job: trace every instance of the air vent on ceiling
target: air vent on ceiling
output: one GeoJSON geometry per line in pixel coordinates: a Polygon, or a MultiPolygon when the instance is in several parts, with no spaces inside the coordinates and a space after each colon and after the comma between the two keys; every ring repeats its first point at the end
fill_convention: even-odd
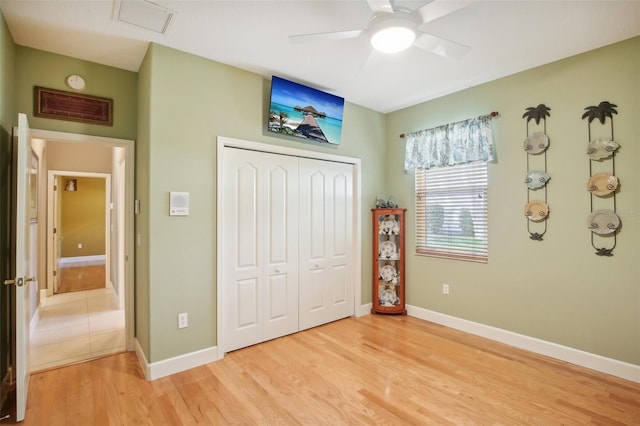
{"type": "Polygon", "coordinates": [[[145,0],[116,0],[116,16],[117,20],[124,22],[159,33],[164,34],[169,27],[175,14],[175,12],[145,0]]]}

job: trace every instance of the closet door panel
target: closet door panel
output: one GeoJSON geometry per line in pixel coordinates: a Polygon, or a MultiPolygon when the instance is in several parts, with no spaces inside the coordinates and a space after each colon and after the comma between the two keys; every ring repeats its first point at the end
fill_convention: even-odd
{"type": "Polygon", "coordinates": [[[224,308],[222,319],[224,351],[230,351],[294,332],[298,330],[297,253],[297,195],[298,187],[297,158],[229,148],[225,148],[223,168],[222,200],[223,226],[218,230],[222,235],[223,248],[221,253],[222,269],[221,295],[224,308]]]}
{"type": "Polygon", "coordinates": [[[253,164],[245,163],[240,166],[236,171],[234,178],[237,191],[234,198],[236,217],[234,232],[234,236],[238,242],[235,253],[237,256],[236,267],[254,271],[252,272],[255,277],[255,268],[257,268],[257,258],[258,250],[256,244],[258,240],[258,214],[257,207],[258,201],[257,197],[258,185],[258,170],[253,164]]]}
{"type": "Polygon", "coordinates": [[[268,340],[298,331],[298,178],[298,158],[273,154],[258,153],[264,167],[265,183],[265,232],[263,241],[265,266],[264,274],[268,277],[268,285],[265,289],[264,300],[264,340],[268,340]]]}
{"type": "Polygon", "coordinates": [[[304,282],[305,289],[304,293],[308,299],[306,303],[307,305],[307,309],[311,312],[324,309],[326,304],[325,300],[325,290],[327,277],[324,268],[317,268],[310,270],[307,276],[307,281],[304,282]]]}
{"type": "Polygon", "coordinates": [[[331,277],[330,281],[333,285],[329,301],[336,316],[348,316],[353,314],[353,284],[352,275],[353,249],[353,210],[352,187],[353,183],[351,167],[343,164],[336,164],[332,180],[331,204],[332,210],[332,227],[333,233],[332,244],[330,253],[331,277]]]}
{"type": "Polygon", "coordinates": [[[309,255],[310,259],[319,260],[323,260],[325,256],[326,234],[326,222],[325,201],[324,197],[326,184],[326,177],[321,170],[317,170],[308,176],[306,180],[301,182],[303,194],[301,194],[301,201],[306,203],[307,209],[308,222],[307,227],[301,229],[301,239],[309,238],[309,255]]]}
{"type": "Polygon", "coordinates": [[[270,247],[269,248],[269,262],[271,265],[287,263],[287,238],[289,229],[287,225],[289,219],[289,212],[287,208],[289,204],[288,181],[289,173],[280,166],[275,166],[269,172],[269,180],[268,184],[269,192],[269,222],[268,227],[270,247]]]}
{"type": "Polygon", "coordinates": [[[258,303],[260,299],[259,291],[261,280],[257,244],[260,238],[258,226],[259,219],[258,210],[258,197],[259,169],[256,164],[234,156],[235,150],[230,152],[228,166],[224,170],[228,190],[223,193],[223,214],[224,222],[222,259],[224,265],[222,279],[224,305],[229,308],[224,317],[225,340],[228,350],[237,349],[260,339],[262,328],[260,323],[258,303]]]}
{"type": "Polygon", "coordinates": [[[353,287],[349,281],[347,275],[349,270],[346,265],[335,265],[332,270],[332,279],[333,287],[331,303],[335,306],[341,305],[346,303],[350,300],[348,296],[353,287]]]}
{"type": "Polygon", "coordinates": [[[257,279],[252,279],[240,280],[235,282],[235,298],[238,302],[237,317],[235,323],[237,329],[244,330],[251,328],[255,330],[259,324],[258,320],[257,307],[258,296],[257,291],[257,279]]]}
{"type": "Polygon", "coordinates": [[[345,174],[337,174],[333,180],[333,227],[333,245],[332,252],[333,256],[348,256],[349,246],[352,242],[350,222],[349,219],[352,206],[348,206],[347,203],[352,203],[350,187],[352,183],[345,174]]]}
{"type": "Polygon", "coordinates": [[[269,277],[268,310],[268,321],[272,322],[280,320],[287,317],[288,311],[287,306],[287,292],[288,290],[286,274],[281,274],[279,275],[273,275],[269,277]]]}
{"type": "Polygon", "coordinates": [[[300,227],[301,231],[300,246],[300,330],[305,329],[353,315],[353,234],[353,165],[300,158],[300,227]],[[310,232],[310,238],[304,238],[305,232],[310,232]]]}

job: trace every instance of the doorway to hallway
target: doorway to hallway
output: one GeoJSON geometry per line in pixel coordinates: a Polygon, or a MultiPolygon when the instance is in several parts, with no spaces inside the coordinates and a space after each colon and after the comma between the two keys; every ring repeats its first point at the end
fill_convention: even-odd
{"type": "Polygon", "coordinates": [[[41,238],[40,275],[46,277],[46,285],[40,285],[37,311],[32,320],[31,358],[32,372],[86,360],[133,349],[133,141],[65,133],[33,130],[33,137],[44,141],[44,160],[46,167],[41,188],[46,197],[42,200],[47,212],[41,238]]]}

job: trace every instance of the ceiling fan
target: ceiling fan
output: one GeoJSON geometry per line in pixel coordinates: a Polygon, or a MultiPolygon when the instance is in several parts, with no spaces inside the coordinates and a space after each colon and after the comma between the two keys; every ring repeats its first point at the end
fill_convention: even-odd
{"type": "Polygon", "coordinates": [[[288,37],[293,41],[339,40],[358,37],[364,35],[368,36],[371,44],[375,49],[384,53],[396,53],[413,46],[446,58],[459,59],[469,51],[471,47],[420,31],[420,26],[466,7],[470,3],[459,1],[442,1],[434,0],[415,10],[395,6],[392,0],[366,0],[374,13],[365,29],[309,34],[295,35],[288,37]]]}

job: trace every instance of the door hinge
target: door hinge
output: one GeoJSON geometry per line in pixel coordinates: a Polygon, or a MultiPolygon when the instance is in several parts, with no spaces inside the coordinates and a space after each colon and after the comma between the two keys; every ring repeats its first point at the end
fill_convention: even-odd
{"type": "Polygon", "coordinates": [[[53,234],[56,234],[57,232],[57,228],[54,227],[53,230],[53,234]]]}
{"type": "Polygon", "coordinates": [[[54,185],[53,188],[54,191],[57,191],[57,185],[54,185]]]}
{"type": "Polygon", "coordinates": [[[54,277],[57,276],[57,271],[55,270],[54,269],[53,274],[54,277]]]}

